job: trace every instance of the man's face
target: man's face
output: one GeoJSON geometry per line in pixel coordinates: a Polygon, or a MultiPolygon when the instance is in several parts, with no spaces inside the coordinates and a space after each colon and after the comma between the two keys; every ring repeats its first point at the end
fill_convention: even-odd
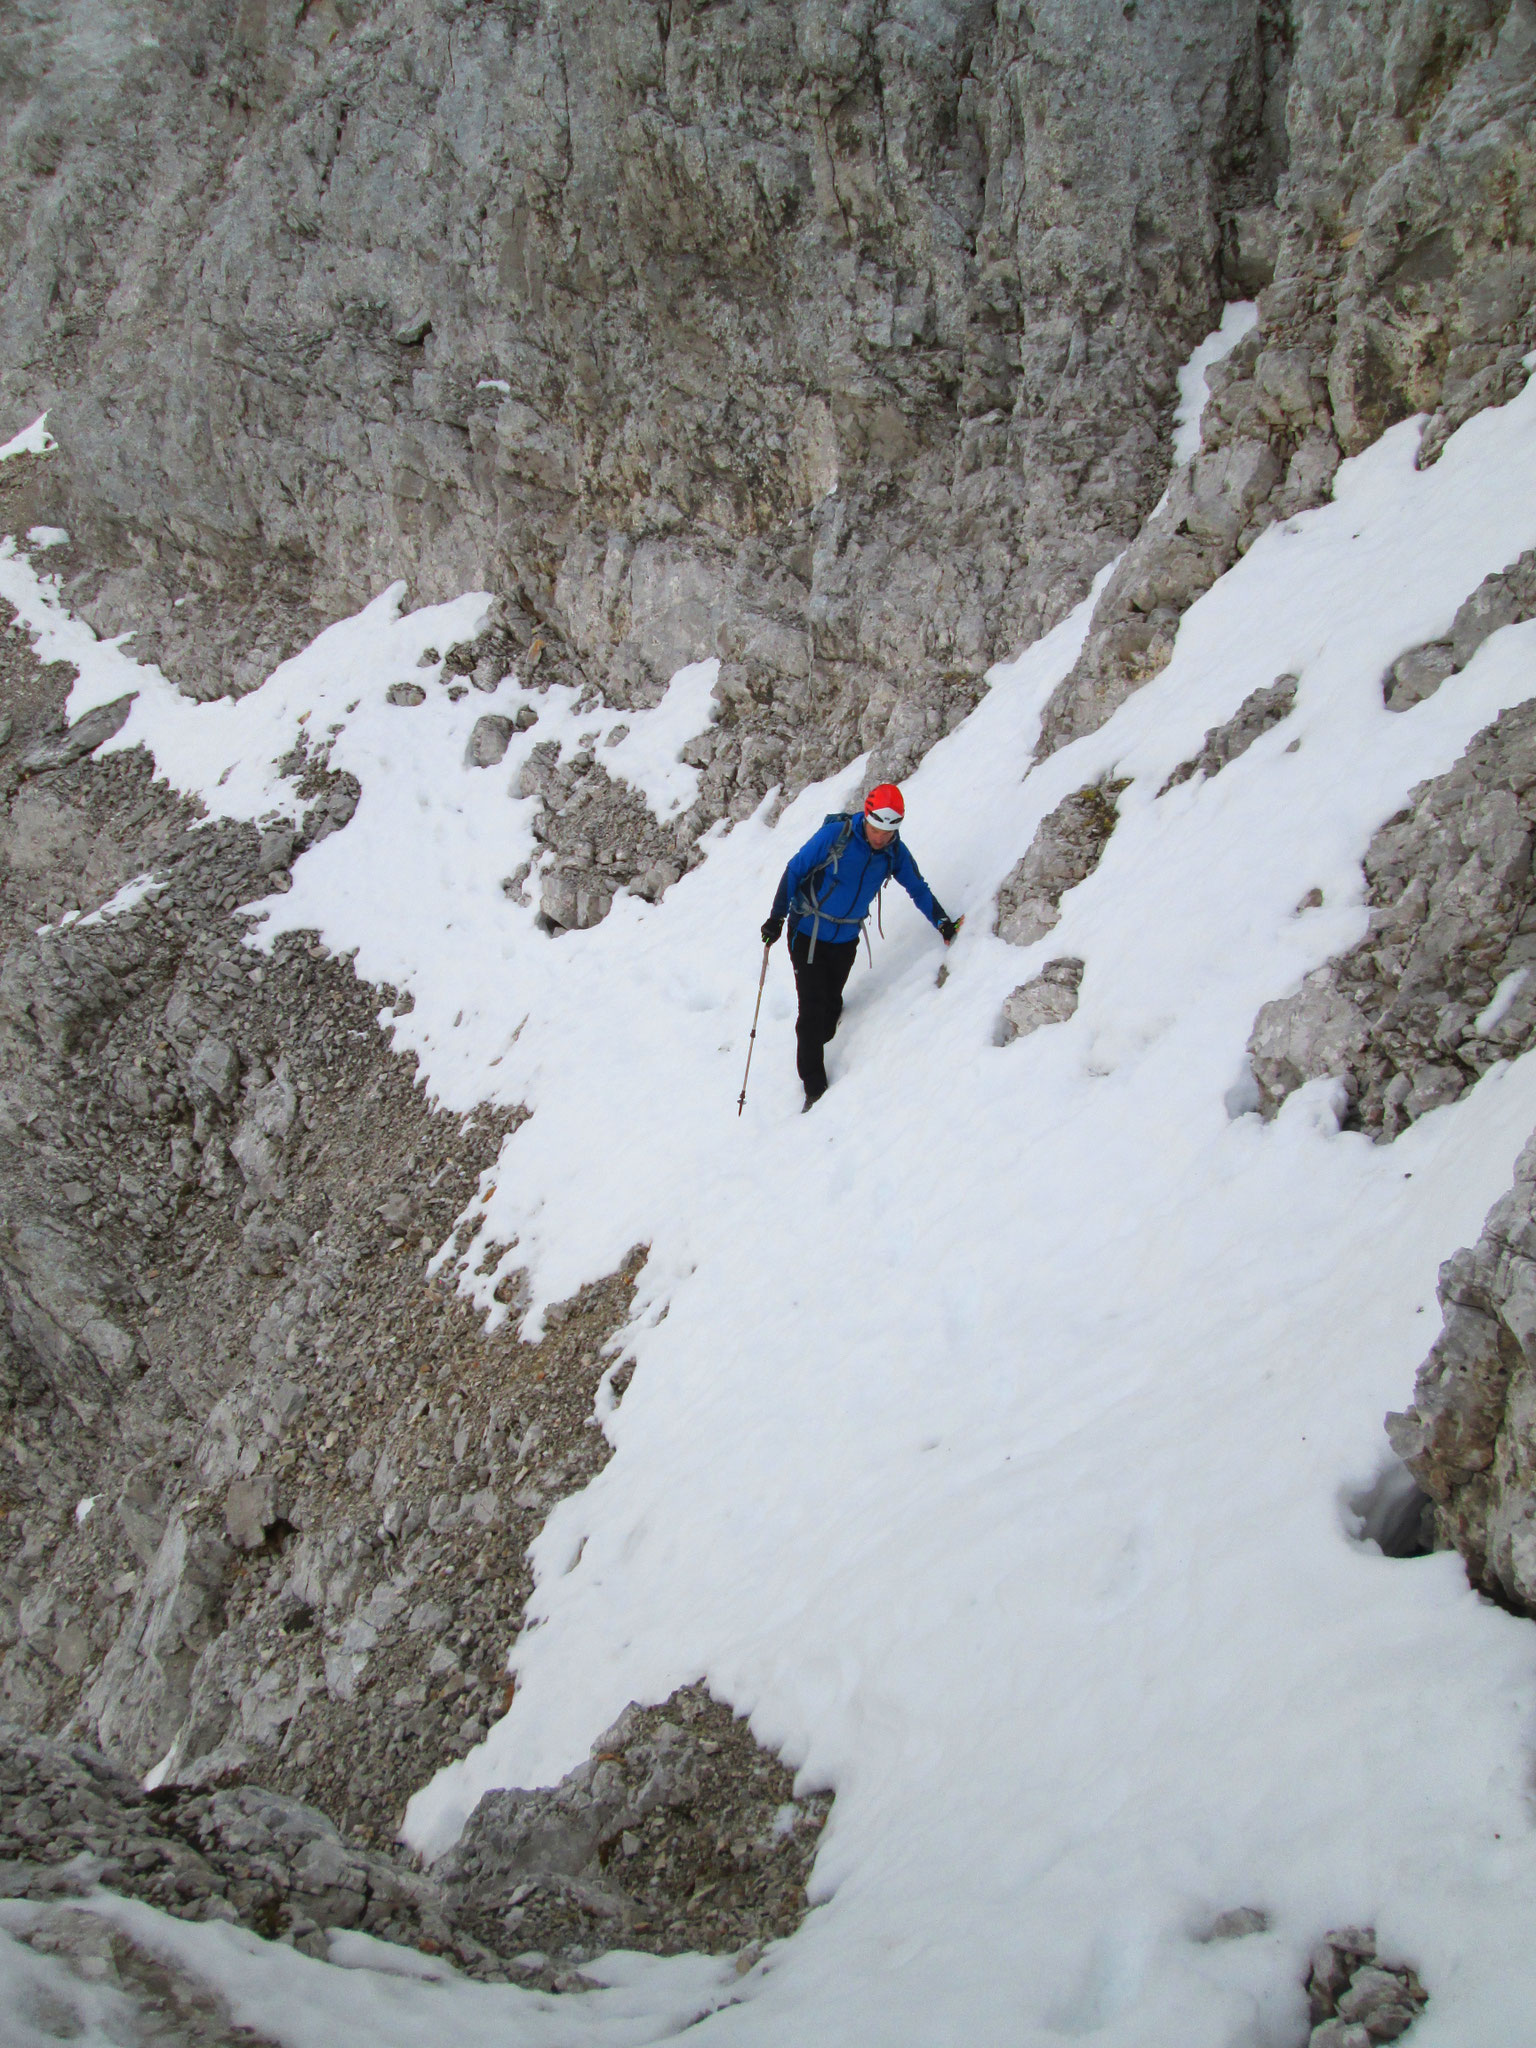
{"type": "Polygon", "coordinates": [[[887,847],[894,837],[894,831],[881,829],[866,821],[865,826],[866,838],[872,849],[878,851],[887,847]]]}

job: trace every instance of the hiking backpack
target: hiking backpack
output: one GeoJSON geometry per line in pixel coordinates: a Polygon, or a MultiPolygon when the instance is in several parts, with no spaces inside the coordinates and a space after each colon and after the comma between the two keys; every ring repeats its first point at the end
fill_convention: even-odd
{"type": "MultiPolygon", "coordinates": [[[[804,877],[790,907],[790,915],[812,918],[812,932],[807,961],[814,960],[822,914],[820,910],[821,884],[829,872],[835,876],[842,856],[850,841],[854,826],[862,812],[840,812],[825,815],[823,826],[839,823],[840,831],[824,859],[804,877]]],[[[894,871],[894,849],[900,842],[898,833],[893,836],[891,846],[878,852],[870,847],[869,852],[886,863],[886,881],[894,871]]]]}

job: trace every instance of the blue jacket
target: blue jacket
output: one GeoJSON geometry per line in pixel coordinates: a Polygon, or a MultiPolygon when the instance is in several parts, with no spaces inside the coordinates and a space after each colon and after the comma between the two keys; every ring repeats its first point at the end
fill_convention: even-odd
{"type": "Polygon", "coordinates": [[[898,834],[884,850],[872,849],[865,835],[863,817],[856,818],[843,851],[816,881],[813,901],[806,879],[828,859],[843,830],[843,819],[833,815],[790,859],[778,885],[771,915],[776,921],[790,915],[792,931],[801,931],[824,943],[854,943],[880,887],[891,877],[898,881],[925,916],[937,927],[945,916],[898,834]]]}

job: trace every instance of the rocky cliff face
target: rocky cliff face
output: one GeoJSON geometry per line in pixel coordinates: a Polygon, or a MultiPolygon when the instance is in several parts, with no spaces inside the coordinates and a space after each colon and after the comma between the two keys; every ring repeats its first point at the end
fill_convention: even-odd
{"type": "Polygon", "coordinates": [[[8,38],[0,349],[8,404],[52,407],[71,460],[67,520],[104,561],[76,594],[103,624],[131,625],[196,690],[252,682],[293,639],[400,573],[424,596],[489,584],[525,650],[535,634],[619,703],[646,700],[682,661],[719,653],[727,712],[762,729],[739,784],[745,798],[875,743],[896,772],[968,702],[987,661],[1056,618],[1135,529],[1165,482],[1174,370],[1230,292],[1263,283],[1274,229],[1258,219],[1283,165],[1291,22],[1272,0],[1017,5],[481,6],[414,0],[372,10],[328,3],[311,9],[52,6],[8,38]]]}
{"type": "Polygon", "coordinates": [[[468,1304],[424,1279],[425,1256],[444,1240],[477,1245],[477,1178],[516,1116],[434,1114],[378,1028],[381,992],[311,941],[288,941],[255,966],[237,905],[284,882],[288,861],[348,819],[356,794],[297,754],[289,766],[313,799],[300,833],[193,825],[137,752],[92,758],[101,723],[61,732],[66,672],[41,669],[10,631],[0,640],[9,715],[0,891],[0,1416],[0,1890],[42,1900],[105,1879],[184,1916],[235,1920],[324,1955],[327,1929],[354,1927],[443,1952],[482,1975],[575,1989],[574,1970],[622,1924],[628,1947],[736,1949],[794,1928],[826,1800],[793,1803],[792,1776],[702,1691],[604,1740],[643,1749],[619,1799],[579,1774],[557,1801],[582,1853],[552,1837],[512,1863],[488,1837],[458,1892],[427,1885],[392,1847],[406,1797],[434,1767],[478,1742],[510,1697],[502,1658],[532,1584],[526,1552],[553,1504],[591,1478],[609,1452],[593,1409],[614,1332],[642,1257],[553,1310],[541,1345],[483,1328],[468,1304]],[[27,1729],[98,1744],[113,1757],[28,1740],[27,1729]],[[655,1741],[669,1752],[664,1780],[652,1785],[655,1741]]]}
{"type": "Polygon", "coordinates": [[[382,9],[77,5],[33,9],[6,41],[0,395],[17,414],[49,404],[67,449],[60,514],[91,550],[70,594],[103,629],[128,629],[196,693],[250,685],[317,625],[401,574],[425,597],[490,586],[513,653],[589,679],[612,704],[647,703],[682,661],[722,657],[709,809],[737,814],[873,746],[879,774],[901,774],[972,703],[985,665],[1057,619],[1102,564],[1134,540],[1043,731],[1046,749],[1093,726],[1165,661],[1180,613],[1269,521],[1318,501],[1338,459],[1411,410],[1434,411],[1426,455],[1475,408],[1509,394],[1531,334],[1531,0],[1293,7],[1271,0],[1009,5],[481,6],[406,0],[382,9]],[[1218,375],[1202,454],[1136,540],[1168,476],[1174,370],[1227,297],[1260,294],[1260,326],[1218,375]]]}
{"type": "Polygon", "coordinates": [[[1256,1019],[1249,1050],[1262,1108],[1269,1114],[1303,1081],[1329,1075],[1342,1080],[1348,1100],[1347,1122],[1389,1139],[1424,1112],[1455,1099],[1496,1062],[1523,1054],[1536,1036],[1536,991],[1529,986],[1536,957],[1536,884],[1531,869],[1532,829],[1536,822],[1536,707],[1528,703],[1507,712],[1475,738],[1453,770],[1412,792],[1412,803],[1377,832],[1364,861],[1372,929],[1348,954],[1312,972],[1297,991],[1266,1005],[1256,1019]]]}
{"type": "MultiPolygon", "coordinates": [[[[874,750],[873,773],[901,774],[977,700],[987,663],[1058,619],[1121,550],[1081,659],[1046,713],[1044,751],[1092,729],[1165,662],[1182,612],[1265,528],[1326,496],[1337,462],[1413,411],[1430,413],[1421,461],[1475,410],[1511,395],[1536,337],[1536,9],[1529,0],[1038,0],[719,4],[179,4],[39,0],[0,43],[0,399],[7,433],[47,405],[61,453],[3,466],[4,531],[57,519],[75,538],[58,560],[72,604],[203,696],[255,684],[279,656],[398,575],[425,598],[483,585],[499,600],[483,643],[447,652],[450,688],[515,667],[639,708],[683,661],[720,657],[716,721],[689,743],[702,794],[681,827],[663,826],[586,751],[538,758],[551,928],[595,922],[621,885],[657,897],[694,858],[702,828],[874,750]],[[1259,324],[1213,377],[1200,454],[1171,475],[1174,371],[1231,297],[1257,297],[1259,324]]],[[[356,794],[301,755],[302,833],[200,828],[134,756],[91,757],[108,724],[62,732],[66,672],[41,670],[7,632],[0,740],[0,1274],[9,1316],[0,1337],[0,1693],[14,1722],[101,1743],[180,1801],[247,1779],[330,1812],[352,1877],[397,1823],[402,1796],[494,1716],[541,1520],[606,1454],[588,1418],[634,1265],[566,1304],[540,1347],[491,1334],[422,1281],[422,1258],[460,1224],[501,1127],[432,1113],[377,1029],[381,992],[297,941],[253,969],[237,908],[349,815],[356,794]],[[159,884],[100,922],[74,921],[147,874],[159,884]]],[[[1315,1074],[1345,1078],[1356,1120],[1384,1138],[1530,1043],[1532,720],[1508,712],[1372,846],[1369,938],[1257,1019],[1252,1055],[1266,1108],[1315,1074]]],[[[568,1955],[615,1917],[632,1945],[737,1944],[793,1923],[803,1870],[763,1836],[771,1778],[741,1733],[730,1787],[706,1746],[677,1781],[739,1822],[744,1854],[644,1802],[657,1730],[596,1792],[597,1761],[553,1805],[597,1830],[529,1871],[528,1931],[568,1955]],[[685,1910],[712,1855],[729,1906],[712,1927],[685,1910]]],[[[1398,1440],[1484,1584],[1529,1610],[1529,1393],[1520,1305],[1525,1179],[1445,1285],[1453,1317],[1398,1440]]],[[[1068,798],[1004,889],[999,928],[1026,943],[1045,933],[1114,830],[1116,784],[1068,798]]],[[[1533,603],[1527,557],[1382,679],[1392,709],[1418,702],[1533,603]]],[[[464,1867],[466,1936],[495,1967],[486,1871],[547,1812],[486,1814],[464,1867]]],[[[1004,1040],[1072,1014],[1083,963],[1062,958],[1008,998],[1004,1040]]],[[[1175,773],[1213,775],[1291,706],[1283,676],[1175,773]]],[[[251,1919],[291,1882],[246,1901],[242,1868],[199,1891],[251,1919]]]]}
{"type": "Polygon", "coordinates": [[[1180,614],[1271,524],[1324,499],[1341,455],[1357,454],[1387,426],[1418,411],[1430,414],[1419,461],[1433,461],[1451,432],[1479,409],[1520,389],[1533,339],[1536,221],[1531,202],[1536,80],[1536,9],[1523,0],[1502,8],[1471,0],[1445,5],[1340,7],[1324,2],[1295,9],[1286,129],[1289,157],[1272,212],[1235,221],[1241,270],[1247,234],[1255,242],[1246,277],[1258,294],[1259,324],[1211,374],[1202,449],[1117,566],[1078,664],[1057,692],[1042,727],[1043,754],[1094,728],[1169,660],[1180,614]]]}

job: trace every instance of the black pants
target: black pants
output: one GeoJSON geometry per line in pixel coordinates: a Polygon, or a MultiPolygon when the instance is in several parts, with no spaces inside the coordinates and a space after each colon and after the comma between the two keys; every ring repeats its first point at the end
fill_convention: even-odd
{"type": "Polygon", "coordinates": [[[858,950],[858,941],[830,944],[824,937],[817,940],[814,959],[810,959],[811,941],[807,934],[795,931],[789,941],[798,994],[797,1043],[797,1071],[808,1096],[815,1100],[828,1087],[823,1050],[834,1034],[843,1008],[843,990],[858,950]]]}

